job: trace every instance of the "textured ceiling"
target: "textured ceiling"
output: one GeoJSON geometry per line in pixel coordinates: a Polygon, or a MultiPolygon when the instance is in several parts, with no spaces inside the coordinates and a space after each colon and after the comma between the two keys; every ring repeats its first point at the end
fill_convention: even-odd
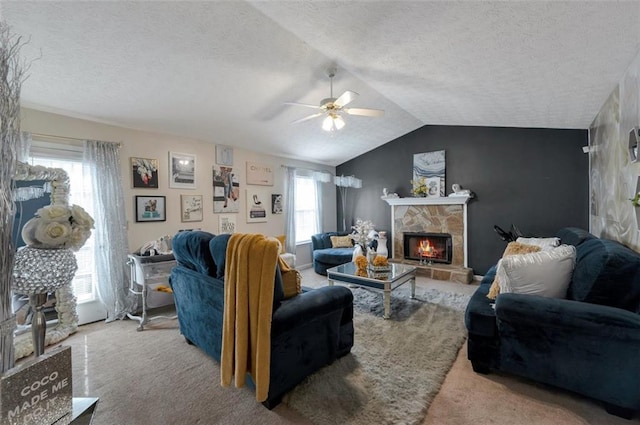
{"type": "Polygon", "coordinates": [[[587,128],[640,48],[640,2],[427,2],[379,1],[157,2],[1,1],[0,14],[17,33],[31,39],[22,51],[24,58],[35,58],[22,91],[23,106],[149,131],[178,135],[288,157],[336,165],[427,124],[556,128],[587,128]],[[330,93],[326,69],[336,63],[335,96],[349,89],[361,94],[350,106],[385,109],[384,118],[346,116],[347,126],[333,135],[320,130],[321,118],[291,125],[314,110],[282,104],[287,101],[317,104],[330,93]]]}

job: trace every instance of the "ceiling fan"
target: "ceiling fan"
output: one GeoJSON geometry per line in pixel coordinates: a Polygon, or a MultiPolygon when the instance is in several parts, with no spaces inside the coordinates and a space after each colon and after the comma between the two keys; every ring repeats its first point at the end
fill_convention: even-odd
{"type": "Polygon", "coordinates": [[[352,102],[359,94],[355,92],[347,90],[335,99],[333,96],[333,78],[335,77],[336,69],[332,68],[328,70],[328,75],[330,79],[330,97],[321,100],[319,105],[315,105],[293,102],[286,102],[284,104],[300,106],[321,110],[318,112],[292,122],[294,124],[306,121],[318,117],[325,116],[322,126],[323,130],[328,131],[333,131],[341,129],[346,125],[341,113],[352,115],[372,117],[379,117],[383,115],[384,111],[379,109],[361,108],[346,108],[345,106],[352,102]]]}

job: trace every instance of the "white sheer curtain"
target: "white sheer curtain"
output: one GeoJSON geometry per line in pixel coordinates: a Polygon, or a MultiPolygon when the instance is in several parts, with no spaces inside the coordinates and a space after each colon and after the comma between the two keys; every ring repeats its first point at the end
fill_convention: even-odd
{"type": "Polygon", "coordinates": [[[24,131],[20,133],[20,137],[17,148],[16,152],[17,160],[24,163],[28,163],[29,159],[29,156],[31,148],[32,140],[32,136],[30,132],[24,132],[24,131]]]}
{"type": "Polygon", "coordinates": [[[317,179],[315,180],[316,194],[316,218],[318,234],[324,232],[323,219],[324,215],[323,210],[323,181],[317,179]]]}
{"type": "Polygon", "coordinates": [[[296,169],[293,167],[285,167],[286,172],[285,183],[285,212],[286,234],[287,235],[285,244],[286,252],[292,253],[296,254],[296,238],[295,207],[295,190],[296,184],[295,180],[296,174],[296,169]]]}
{"type": "Polygon", "coordinates": [[[84,159],[88,166],[93,187],[95,231],[95,252],[97,276],[97,295],[107,310],[107,322],[123,318],[126,314],[134,311],[136,304],[136,297],[128,291],[129,270],[127,264],[128,247],[124,201],[120,170],[119,146],[117,143],[88,140],[85,143],[84,159]]]}

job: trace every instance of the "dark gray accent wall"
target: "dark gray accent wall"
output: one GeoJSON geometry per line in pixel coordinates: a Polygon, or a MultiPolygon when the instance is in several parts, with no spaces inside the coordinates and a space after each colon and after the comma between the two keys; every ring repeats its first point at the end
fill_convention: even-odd
{"type": "MultiPolygon", "coordinates": [[[[441,150],[446,150],[446,195],[450,193],[452,184],[457,183],[475,193],[476,197],[468,205],[469,265],[476,274],[484,274],[501,256],[506,245],[493,230],[495,224],[506,230],[514,223],[526,236],[552,236],[560,227],[573,226],[588,229],[589,199],[588,155],[583,154],[581,147],[588,144],[588,130],[581,130],[447,126],[425,126],[338,166],[336,171],[337,175],[354,175],[364,181],[362,189],[348,189],[346,208],[347,228],[356,218],[371,219],[378,230],[391,230],[391,207],[380,198],[384,187],[402,197],[410,196],[413,154],[441,150]]],[[[341,203],[338,195],[338,223],[342,223],[341,203]]]]}

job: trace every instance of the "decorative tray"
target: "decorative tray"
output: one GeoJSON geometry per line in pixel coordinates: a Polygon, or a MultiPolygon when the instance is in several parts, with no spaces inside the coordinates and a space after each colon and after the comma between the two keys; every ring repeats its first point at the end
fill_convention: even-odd
{"type": "Polygon", "coordinates": [[[371,264],[369,264],[368,267],[369,270],[375,272],[381,272],[379,273],[385,272],[389,272],[391,271],[391,267],[390,265],[382,266],[375,266],[371,264]]]}

